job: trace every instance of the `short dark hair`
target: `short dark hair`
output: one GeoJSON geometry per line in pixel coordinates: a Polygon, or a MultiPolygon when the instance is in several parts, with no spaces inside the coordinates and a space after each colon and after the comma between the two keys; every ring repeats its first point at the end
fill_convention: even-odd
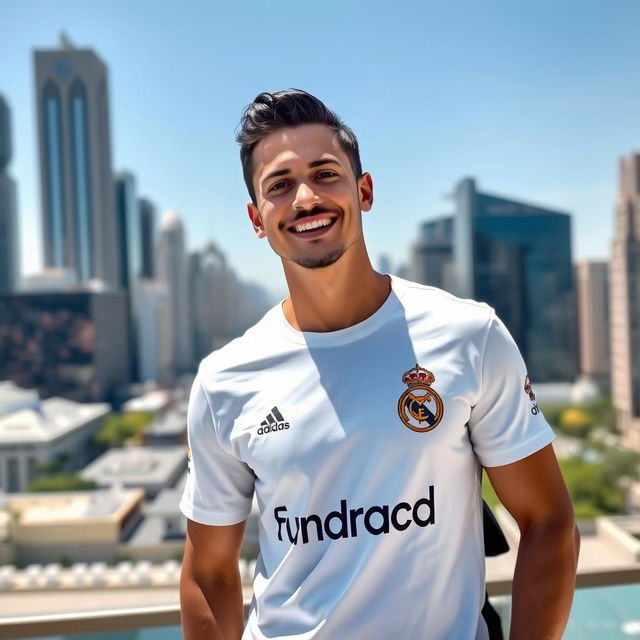
{"type": "Polygon", "coordinates": [[[341,147],[349,159],[356,178],[363,176],[357,138],[351,129],[343,123],[337,115],[329,109],[317,98],[303,90],[295,89],[288,89],[271,94],[267,92],[261,93],[244,109],[236,138],[241,147],[240,153],[244,179],[253,203],[256,204],[256,196],[252,181],[254,169],[252,155],[256,145],[265,137],[278,129],[306,124],[325,124],[333,129],[341,147]]]}

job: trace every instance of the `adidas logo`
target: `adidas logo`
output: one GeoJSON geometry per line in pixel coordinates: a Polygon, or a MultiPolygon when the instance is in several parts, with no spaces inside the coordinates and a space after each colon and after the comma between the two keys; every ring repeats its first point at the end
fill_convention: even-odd
{"type": "Polygon", "coordinates": [[[286,421],[276,406],[274,406],[270,412],[262,422],[257,431],[257,435],[263,435],[274,432],[284,430],[290,428],[290,423],[286,421]]]}

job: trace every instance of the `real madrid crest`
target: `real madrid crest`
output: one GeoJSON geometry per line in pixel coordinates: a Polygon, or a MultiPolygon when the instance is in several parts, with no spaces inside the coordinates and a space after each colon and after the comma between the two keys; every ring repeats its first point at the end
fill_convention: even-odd
{"type": "Polygon", "coordinates": [[[435,380],[435,374],[416,364],[415,367],[406,372],[402,376],[402,380],[409,388],[399,397],[398,408],[399,417],[406,426],[416,432],[427,432],[435,428],[442,420],[444,413],[444,407],[442,399],[430,386],[435,380]]]}

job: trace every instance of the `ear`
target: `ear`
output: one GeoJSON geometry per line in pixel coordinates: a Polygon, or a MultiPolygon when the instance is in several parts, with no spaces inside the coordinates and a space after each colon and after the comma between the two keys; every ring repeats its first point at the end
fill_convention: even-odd
{"type": "Polygon", "coordinates": [[[371,210],[373,203],[373,184],[371,175],[365,172],[358,180],[359,199],[361,211],[367,212],[367,211],[371,210]]]}
{"type": "Polygon", "coordinates": [[[247,205],[247,211],[253,227],[256,234],[259,238],[266,238],[266,233],[262,221],[260,213],[257,207],[250,201],[247,205]]]}

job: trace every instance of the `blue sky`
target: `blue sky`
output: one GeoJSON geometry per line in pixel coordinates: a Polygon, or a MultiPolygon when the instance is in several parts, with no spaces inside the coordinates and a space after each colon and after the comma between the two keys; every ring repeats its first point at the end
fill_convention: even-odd
{"type": "Polygon", "coordinates": [[[608,257],[619,156],[640,149],[640,36],[640,4],[635,0],[541,0],[533,4],[510,0],[423,2],[327,1],[321,3],[249,1],[238,3],[99,0],[0,0],[0,90],[12,107],[15,153],[10,172],[18,182],[24,272],[32,272],[41,267],[40,213],[31,49],[57,46],[59,32],[64,29],[77,46],[92,46],[109,66],[114,170],[129,169],[137,176],[139,193],[152,199],[162,211],[173,208],[184,216],[189,248],[199,248],[211,237],[222,247],[241,276],[260,282],[279,294],[285,289],[280,266],[265,242],[255,239],[245,212],[246,195],[233,133],[243,107],[260,91],[297,87],[313,92],[341,115],[359,137],[364,168],[373,174],[376,198],[374,208],[364,219],[372,259],[388,252],[394,262],[405,261],[421,221],[450,210],[446,195],[462,176],[475,176],[483,190],[565,210],[573,214],[574,259],[608,257]]]}

